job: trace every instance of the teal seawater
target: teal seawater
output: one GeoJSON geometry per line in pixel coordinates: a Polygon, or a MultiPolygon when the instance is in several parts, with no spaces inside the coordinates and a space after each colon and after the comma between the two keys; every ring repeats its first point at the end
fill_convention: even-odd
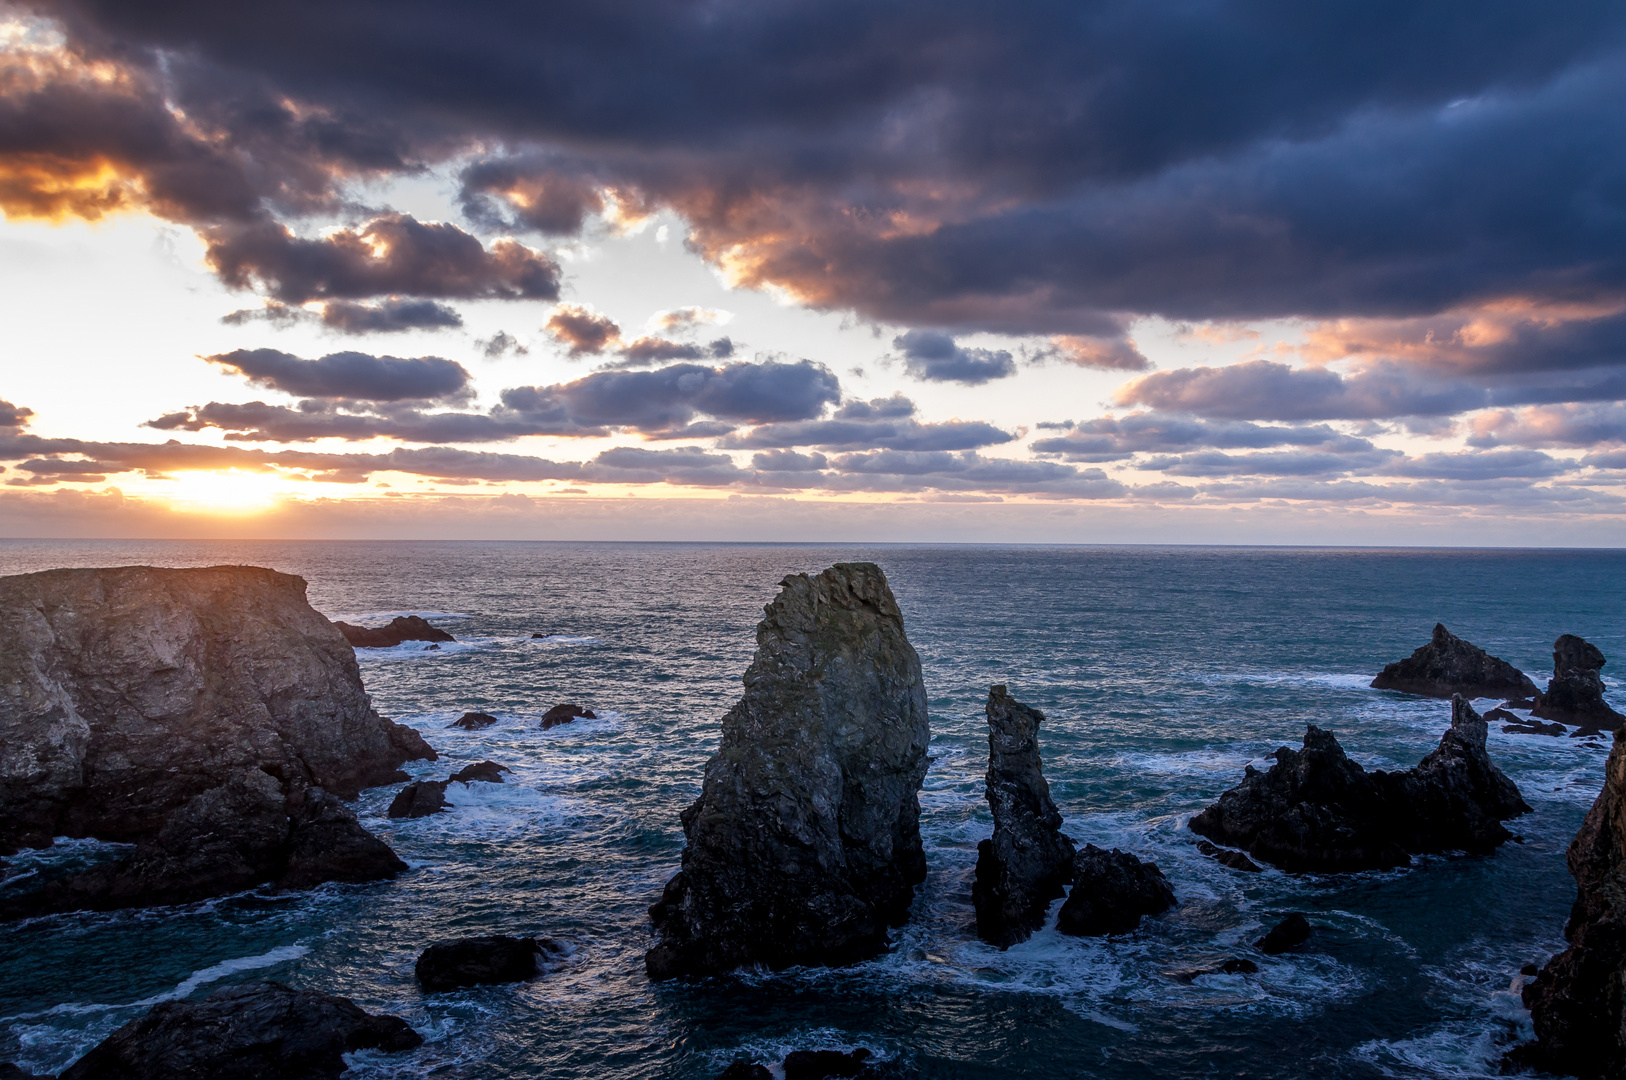
{"type": "MultiPolygon", "coordinates": [[[[1604,746],[1492,730],[1491,753],[1535,809],[1511,827],[1524,838],[1489,857],[1434,857],[1397,872],[1325,877],[1234,873],[1198,855],[1186,820],[1281,744],[1298,745],[1307,721],[1331,728],[1366,766],[1407,767],[1432,748],[1448,723],[1448,704],[1368,689],[1372,674],[1425,641],[1436,620],[1543,680],[1558,633],[1581,633],[1613,658],[1605,679],[1626,670],[1626,552],[430,543],[0,542],[0,574],[67,565],[256,563],[305,576],[318,609],[353,621],[424,611],[459,637],[457,646],[361,652],[362,673],[379,711],[419,728],[444,757],[410,769],[431,778],[488,757],[515,770],[508,783],[450,790],[454,812],[401,823],[383,816],[394,789],[365,792],[359,812],[413,867],[395,882],[290,895],[255,893],[183,908],[57,917],[0,927],[0,1059],[54,1072],[156,1000],[203,995],[227,982],[271,977],[340,994],[407,1018],[427,1039],[413,1054],[353,1058],[351,1077],[711,1077],[741,1054],[775,1059],[788,1048],[867,1046],[925,1077],[1493,1077],[1498,1054],[1530,1029],[1511,984],[1520,966],[1555,952],[1574,891],[1563,852],[1601,784],[1604,746]],[[679,812],[692,798],[754,646],[753,627],[782,576],[858,558],[886,569],[925,667],[935,758],[921,796],[929,875],[890,955],[848,969],[747,973],[695,983],[649,984],[642,971],[648,907],[679,862],[679,812]],[[1046,772],[1072,837],[1155,859],[1175,885],[1181,906],[1128,937],[1080,941],[1047,932],[1003,953],[974,939],[969,894],[976,842],[992,829],[981,791],[987,743],[980,705],[996,680],[1048,715],[1040,738],[1046,772]],[[417,952],[436,938],[496,932],[554,935],[575,947],[566,969],[528,984],[424,997],[411,979],[417,952]],[[1204,976],[1187,985],[1171,974],[1236,955],[1288,910],[1306,911],[1319,931],[1307,953],[1259,960],[1257,976],[1204,976]],[[601,718],[540,732],[540,713],[566,699],[593,707],[601,718]],[[467,708],[494,712],[503,722],[480,733],[446,729],[467,708]]],[[[48,861],[104,857],[103,846],[76,842],[37,856],[48,861]]]]}

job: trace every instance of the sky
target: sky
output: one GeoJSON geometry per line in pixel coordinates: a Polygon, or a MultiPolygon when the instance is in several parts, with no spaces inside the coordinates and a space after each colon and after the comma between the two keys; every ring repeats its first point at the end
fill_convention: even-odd
{"type": "Polygon", "coordinates": [[[1626,6],[1614,3],[943,2],[348,2],[0,2],[0,536],[936,541],[1619,546],[1626,532],[1626,6]]]}

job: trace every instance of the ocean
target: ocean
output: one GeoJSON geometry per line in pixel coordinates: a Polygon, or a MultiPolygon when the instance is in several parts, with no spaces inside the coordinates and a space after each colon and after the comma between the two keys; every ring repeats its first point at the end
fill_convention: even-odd
{"type": "MultiPolygon", "coordinates": [[[[53,1073],[157,1001],[202,996],[230,982],[269,978],[331,992],[406,1018],[427,1040],[408,1055],[354,1054],[349,1076],[360,1078],[712,1078],[738,1056],[777,1061],[787,1049],[866,1047],[919,1078],[1492,1077],[1504,1049],[1532,1033],[1513,984],[1520,967],[1556,952],[1574,891],[1563,853],[1601,785],[1605,742],[1491,732],[1490,752],[1535,811],[1508,824],[1522,839],[1487,857],[1433,856],[1392,872],[1331,876],[1237,873],[1199,855],[1186,821],[1281,745],[1299,746],[1307,722],[1330,729],[1364,766],[1405,769],[1433,748],[1449,723],[1449,703],[1369,689],[1373,674],[1427,641],[1436,620],[1544,682],[1556,636],[1576,632],[1604,650],[1611,702],[1626,661],[1626,552],[825,545],[0,541],[0,574],[63,566],[257,564],[305,576],[313,605],[334,618],[374,623],[411,611],[453,632],[457,644],[357,651],[377,710],[419,730],[443,757],[407,768],[425,779],[489,758],[513,770],[504,784],[451,785],[452,812],[400,822],[384,816],[395,787],[364,792],[358,814],[411,865],[397,881],[286,894],[261,891],[179,908],[61,916],[0,926],[0,1060],[53,1073]],[[743,973],[697,982],[649,983],[641,959],[651,940],[646,910],[680,862],[679,811],[691,801],[754,648],[754,627],[782,576],[865,559],[884,567],[923,662],[931,712],[932,762],[920,799],[929,875],[888,955],[850,968],[743,973]],[[1173,883],[1180,906],[1124,937],[1073,940],[1048,929],[1003,953],[976,940],[969,894],[977,842],[992,831],[982,788],[988,743],[981,709],[993,681],[1047,714],[1039,736],[1045,771],[1071,837],[1153,859],[1173,883]],[[425,997],[412,979],[416,955],[435,940],[486,933],[549,934],[572,949],[562,969],[532,982],[425,997]],[[1306,912],[1317,931],[1304,952],[1265,958],[1248,945],[1290,910],[1306,912]],[[599,716],[541,732],[540,714],[568,700],[599,716]],[[1258,961],[1257,975],[1180,976],[1234,955],[1258,961]],[[446,727],[471,708],[502,721],[474,733],[446,727]]],[[[112,846],[80,840],[13,860],[14,868],[110,857],[112,846]]]]}

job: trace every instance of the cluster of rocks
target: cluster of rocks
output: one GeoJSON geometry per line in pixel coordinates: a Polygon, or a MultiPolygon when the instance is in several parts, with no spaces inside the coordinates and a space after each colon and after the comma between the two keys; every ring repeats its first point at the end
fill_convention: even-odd
{"type": "Polygon", "coordinates": [[[341,621],[333,623],[353,647],[380,648],[394,647],[408,641],[422,641],[434,643],[452,642],[456,640],[449,632],[433,626],[419,615],[397,616],[382,628],[364,628],[341,621]]]}
{"type": "Polygon", "coordinates": [[[0,917],[195,901],[269,883],[298,889],[326,881],[367,881],[393,876],[405,865],[343,805],[365,787],[405,779],[402,763],[436,756],[415,731],[382,718],[370,706],[352,650],[338,630],[307,603],[303,579],[259,568],[225,566],[194,569],[125,568],[54,571],[0,578],[0,619],[12,634],[0,656],[0,854],[50,845],[56,835],[136,844],[128,858],[0,898],[0,917]]]}
{"type": "MultiPolygon", "coordinates": [[[[562,703],[552,707],[543,714],[540,724],[541,730],[547,730],[560,725],[571,723],[577,719],[597,719],[597,715],[592,709],[570,703],[562,703]]],[[[498,718],[490,714],[477,711],[469,711],[457,720],[451,722],[448,726],[468,730],[479,730],[497,723],[498,718]]]]}
{"type": "Polygon", "coordinates": [[[1368,771],[1349,759],[1333,734],[1310,724],[1301,751],[1281,747],[1267,773],[1248,766],[1243,782],[1191,819],[1190,828],[1201,836],[1288,871],[1341,872],[1409,865],[1413,855],[1460,850],[1484,855],[1512,837],[1502,822],[1530,811],[1514,784],[1491,762],[1486,749],[1487,725],[1461,695],[1452,698],[1452,721],[1437,747],[1414,768],[1401,772],[1368,771]]]}
{"type": "Polygon", "coordinates": [[[455,808],[444,797],[449,783],[458,782],[467,785],[475,782],[502,783],[502,773],[510,770],[490,760],[467,766],[442,781],[418,781],[408,784],[393,799],[387,813],[390,818],[417,818],[455,808]]]}

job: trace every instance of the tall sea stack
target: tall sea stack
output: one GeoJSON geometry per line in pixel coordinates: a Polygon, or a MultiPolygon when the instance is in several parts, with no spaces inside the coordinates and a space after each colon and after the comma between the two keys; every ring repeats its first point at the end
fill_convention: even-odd
{"type": "Polygon", "coordinates": [[[283,879],[288,885],[388,877],[405,866],[336,799],[397,778],[404,760],[436,756],[414,731],[378,716],[367,699],[353,651],[335,626],[308,604],[303,579],[256,567],[222,566],[192,569],[124,568],[59,570],[0,578],[0,620],[8,639],[0,654],[0,852],[49,845],[59,835],[138,843],[130,860],[0,904],[0,915],[79,907],[100,908],[189,901],[283,879]]]}
{"type": "Polygon", "coordinates": [[[978,936],[1002,949],[1025,940],[1042,925],[1049,903],[1063,895],[1072,876],[1075,841],[1059,832],[1063,820],[1050,796],[1037,745],[1037,733],[1044,714],[1015,700],[1003,685],[993,685],[986,706],[990,751],[985,794],[992,810],[995,828],[992,837],[979,843],[973,894],[978,936]]]}
{"type": "Polygon", "coordinates": [[[1604,785],[1568,850],[1568,864],[1579,890],[1564,933],[1571,946],[1553,958],[1523,992],[1524,1003],[1531,1011],[1537,1039],[1509,1054],[1510,1062],[1589,1080],[1626,1076],[1626,739],[1618,732],[1607,764],[1604,785]]]}
{"type": "Polygon", "coordinates": [[[1555,640],[1553,672],[1546,691],[1535,698],[1532,716],[1581,726],[1575,735],[1593,735],[1616,730],[1626,719],[1604,701],[1605,686],[1600,673],[1606,662],[1604,655],[1596,646],[1575,635],[1565,634],[1555,640]]]}
{"type": "Polygon", "coordinates": [[[867,958],[884,951],[888,926],[901,924],[926,867],[919,834],[918,792],[927,767],[927,701],[918,656],[905,637],[902,615],[880,568],[870,563],[842,563],[815,576],[789,575],[757,628],[757,653],[744,675],[745,695],[723,718],[721,746],[706,766],[701,797],[680,816],[687,838],[681,868],[650,913],[661,940],[645,957],[651,979],[724,972],[751,963],[776,969],[799,964],[837,965],[867,958]]]}

